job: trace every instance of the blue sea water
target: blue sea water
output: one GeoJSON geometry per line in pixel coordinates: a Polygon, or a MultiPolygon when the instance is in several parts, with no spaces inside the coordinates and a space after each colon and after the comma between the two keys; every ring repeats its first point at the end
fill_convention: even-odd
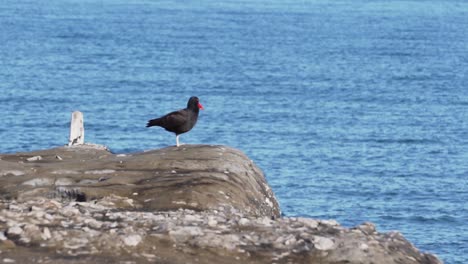
{"type": "Polygon", "coordinates": [[[70,114],[75,110],[83,111],[85,118],[86,141],[107,145],[116,153],[141,151],[175,144],[175,137],[160,128],[144,128],[147,120],[184,107],[190,95],[198,95],[206,110],[201,112],[198,124],[190,133],[180,136],[184,143],[225,144],[241,149],[263,169],[279,200],[284,215],[336,219],[345,226],[353,226],[365,221],[374,221],[380,231],[399,230],[420,249],[437,254],[445,263],[468,263],[468,73],[468,2],[453,0],[375,0],[337,1],[315,0],[234,1],[68,0],[2,0],[0,7],[0,154],[55,147],[67,143],[70,114]]]}

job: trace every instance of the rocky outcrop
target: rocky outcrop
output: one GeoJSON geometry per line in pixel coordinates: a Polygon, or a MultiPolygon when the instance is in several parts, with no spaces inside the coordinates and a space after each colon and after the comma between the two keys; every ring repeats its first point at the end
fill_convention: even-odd
{"type": "Polygon", "coordinates": [[[104,147],[97,145],[79,145],[70,147],[63,147],[41,151],[0,156],[0,193],[4,198],[22,201],[31,199],[38,196],[51,197],[80,201],[86,201],[98,199],[111,195],[133,198],[136,208],[143,210],[175,210],[180,208],[200,211],[225,207],[232,207],[247,215],[258,216],[279,217],[280,213],[278,204],[260,169],[240,151],[222,146],[192,145],[173,147],[133,154],[119,155],[112,154],[104,147]]]}
{"type": "Polygon", "coordinates": [[[164,149],[125,155],[115,155],[97,146],[82,146],[0,156],[0,179],[2,200],[0,200],[0,254],[4,262],[31,263],[263,263],[441,263],[435,256],[420,252],[398,232],[379,233],[370,222],[350,229],[340,226],[336,221],[302,218],[280,217],[278,204],[259,169],[242,152],[223,146],[204,146],[198,145],[164,149]]]}
{"type": "Polygon", "coordinates": [[[41,198],[21,203],[13,201],[0,203],[0,228],[5,231],[0,237],[0,248],[6,258],[14,259],[21,263],[33,263],[26,260],[33,258],[44,263],[116,263],[120,261],[131,260],[139,263],[334,263],[441,263],[431,255],[421,253],[397,232],[385,234],[378,233],[372,224],[367,223],[352,229],[341,227],[337,222],[302,218],[281,218],[273,220],[268,217],[258,217],[246,216],[235,209],[223,211],[213,210],[199,212],[183,209],[168,211],[149,212],[134,210],[133,199],[115,196],[109,196],[100,200],[89,202],[72,202],[62,203],[52,199],[41,198]],[[122,205],[128,208],[122,211],[122,205]]]}

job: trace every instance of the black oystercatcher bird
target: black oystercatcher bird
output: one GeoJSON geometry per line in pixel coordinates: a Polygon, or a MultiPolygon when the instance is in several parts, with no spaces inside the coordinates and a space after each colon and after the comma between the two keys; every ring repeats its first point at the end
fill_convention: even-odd
{"type": "Polygon", "coordinates": [[[197,121],[199,113],[199,109],[204,109],[200,103],[198,97],[192,96],[189,100],[186,108],[176,111],[167,114],[161,117],[154,119],[148,121],[146,127],[157,126],[163,127],[166,130],[172,132],[176,134],[176,144],[179,148],[179,134],[185,133],[189,131],[193,128],[197,121]]]}

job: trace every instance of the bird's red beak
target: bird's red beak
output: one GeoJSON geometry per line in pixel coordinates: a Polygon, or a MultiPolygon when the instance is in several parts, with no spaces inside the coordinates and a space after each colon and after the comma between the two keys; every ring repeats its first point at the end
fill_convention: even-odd
{"type": "Polygon", "coordinates": [[[198,105],[199,109],[204,110],[203,106],[198,102],[198,105]]]}

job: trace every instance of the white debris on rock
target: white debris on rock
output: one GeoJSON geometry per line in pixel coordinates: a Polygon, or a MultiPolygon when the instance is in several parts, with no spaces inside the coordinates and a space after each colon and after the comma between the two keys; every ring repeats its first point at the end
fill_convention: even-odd
{"type": "Polygon", "coordinates": [[[216,217],[210,216],[209,215],[207,223],[209,225],[207,226],[214,227],[216,226],[218,222],[215,218],[216,217]]]}
{"type": "Polygon", "coordinates": [[[55,183],[56,186],[66,186],[75,184],[75,183],[72,179],[68,178],[60,178],[56,180],[55,183]]]}
{"type": "Polygon", "coordinates": [[[136,234],[132,234],[130,235],[121,237],[125,245],[133,247],[138,245],[142,240],[142,237],[140,235],[136,234]]]}
{"type": "Polygon", "coordinates": [[[51,172],[52,174],[63,175],[70,174],[75,175],[80,173],[74,170],[70,170],[58,169],[60,170],[55,170],[51,172]]]}
{"type": "Polygon", "coordinates": [[[241,218],[239,221],[239,225],[244,226],[248,225],[250,222],[250,220],[246,218],[241,218]]]}
{"type": "Polygon", "coordinates": [[[366,251],[370,248],[369,247],[367,244],[363,243],[361,243],[361,245],[359,247],[361,250],[366,251]]]}
{"type": "Polygon", "coordinates": [[[329,250],[333,248],[334,246],[334,242],[330,238],[319,236],[315,236],[313,241],[314,243],[314,247],[318,249],[319,250],[329,250]]]}
{"type": "Polygon", "coordinates": [[[91,219],[93,218],[89,219],[85,219],[84,222],[85,224],[94,229],[100,229],[103,225],[103,223],[102,222],[95,219],[91,219]]]}
{"type": "Polygon", "coordinates": [[[7,236],[10,237],[18,237],[24,232],[22,228],[20,226],[16,225],[14,226],[13,226],[9,228],[8,228],[7,232],[7,236]]]}
{"type": "Polygon", "coordinates": [[[28,185],[33,187],[44,186],[49,186],[54,184],[53,180],[49,178],[36,178],[34,179],[33,179],[23,182],[22,185],[28,185]]]}
{"type": "Polygon", "coordinates": [[[51,238],[52,237],[50,231],[48,227],[44,227],[42,234],[42,238],[43,240],[47,240],[51,238]]]}
{"type": "Polygon", "coordinates": [[[314,229],[318,227],[319,223],[317,220],[306,218],[299,217],[298,219],[297,217],[297,221],[304,224],[305,225],[309,227],[314,229]]]}
{"type": "Polygon", "coordinates": [[[42,160],[42,156],[35,156],[25,159],[30,162],[37,161],[38,161],[42,160]]]}
{"type": "Polygon", "coordinates": [[[60,211],[61,214],[67,217],[70,217],[75,215],[79,215],[80,213],[79,209],[76,208],[71,205],[70,205],[63,207],[60,211]]]}
{"type": "Polygon", "coordinates": [[[117,171],[110,169],[104,169],[102,170],[94,170],[86,171],[85,174],[91,174],[95,175],[104,174],[109,174],[114,173],[117,171]]]}
{"type": "Polygon", "coordinates": [[[20,176],[25,175],[25,172],[18,170],[7,170],[3,171],[0,171],[0,176],[10,176],[8,175],[16,176],[20,176]]]}
{"type": "Polygon", "coordinates": [[[176,242],[185,242],[195,236],[199,236],[203,235],[203,232],[200,227],[190,226],[184,226],[186,227],[181,227],[174,230],[169,231],[169,236],[176,242]]]}
{"type": "Polygon", "coordinates": [[[335,220],[319,220],[319,223],[324,225],[335,226],[339,226],[339,223],[335,220]]]}

